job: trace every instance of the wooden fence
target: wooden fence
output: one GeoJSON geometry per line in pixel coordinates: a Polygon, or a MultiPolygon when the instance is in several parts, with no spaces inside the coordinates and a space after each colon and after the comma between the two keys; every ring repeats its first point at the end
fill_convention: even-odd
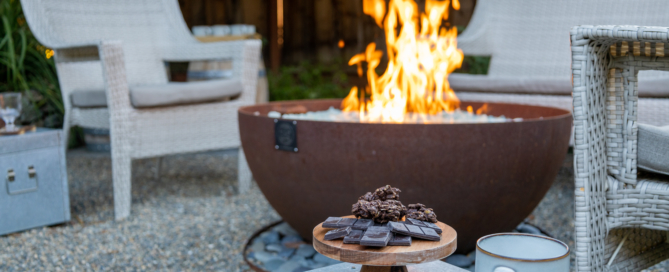
{"type": "MultiPolygon", "coordinates": [[[[363,51],[367,44],[374,41],[383,46],[383,32],[376,24],[373,19],[362,12],[362,0],[179,0],[183,15],[189,27],[197,25],[234,24],[252,24],[263,37],[263,52],[267,65],[275,69],[281,64],[292,64],[307,60],[311,61],[330,62],[338,59],[347,60],[353,55],[363,51]],[[281,5],[276,2],[281,1],[283,5],[283,30],[277,24],[277,15],[281,5]],[[339,46],[343,41],[343,47],[339,46]]],[[[476,0],[460,0],[461,6],[459,11],[451,10],[449,22],[451,25],[466,26],[473,12],[476,0]]],[[[416,0],[421,7],[424,0],[416,0]]]]}

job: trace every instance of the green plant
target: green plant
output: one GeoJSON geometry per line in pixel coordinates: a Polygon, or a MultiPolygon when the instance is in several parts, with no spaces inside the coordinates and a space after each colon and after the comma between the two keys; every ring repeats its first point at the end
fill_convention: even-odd
{"type": "Polygon", "coordinates": [[[343,71],[341,62],[337,61],[332,64],[313,64],[309,62],[304,62],[294,66],[283,66],[278,73],[268,73],[269,88],[271,101],[326,98],[342,98],[346,96],[351,88],[347,86],[348,79],[346,73],[343,71]]]}
{"type": "Polygon", "coordinates": [[[53,57],[53,51],[40,44],[32,34],[24,17],[19,0],[1,0],[0,5],[0,20],[2,24],[0,31],[0,74],[5,75],[0,77],[0,92],[22,92],[24,96],[24,108],[20,121],[25,124],[30,123],[48,127],[61,127],[64,110],[53,57]]]}
{"type": "Polygon", "coordinates": [[[479,74],[484,75],[488,73],[488,69],[490,64],[491,57],[485,56],[465,56],[461,68],[455,71],[455,73],[479,74]]]}

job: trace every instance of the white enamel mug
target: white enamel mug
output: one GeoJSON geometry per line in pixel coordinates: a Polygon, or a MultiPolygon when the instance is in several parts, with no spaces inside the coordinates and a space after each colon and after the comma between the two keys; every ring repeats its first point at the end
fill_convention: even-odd
{"type": "Polygon", "coordinates": [[[240,24],[234,24],[236,25],[231,25],[231,35],[236,36],[241,35],[245,35],[246,29],[246,25],[240,24]]]}
{"type": "Polygon", "coordinates": [[[538,271],[545,272],[568,272],[570,268],[569,251],[569,247],[564,243],[558,240],[547,237],[535,235],[516,233],[502,233],[484,236],[477,241],[476,248],[476,272],[534,272],[538,271]]]}
{"type": "Polygon", "coordinates": [[[231,27],[227,25],[214,25],[212,28],[212,35],[215,36],[227,36],[231,34],[231,27]]]}
{"type": "Polygon", "coordinates": [[[194,36],[209,36],[212,34],[212,30],[211,27],[207,26],[194,26],[192,29],[192,34],[193,32],[194,36]]]}

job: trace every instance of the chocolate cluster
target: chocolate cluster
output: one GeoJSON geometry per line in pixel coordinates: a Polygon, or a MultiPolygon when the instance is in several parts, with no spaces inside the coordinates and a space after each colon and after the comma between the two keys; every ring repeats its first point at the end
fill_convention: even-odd
{"type": "Polygon", "coordinates": [[[408,218],[435,223],[437,223],[437,217],[432,208],[428,208],[424,205],[419,203],[417,204],[409,204],[406,216],[408,218]]]}
{"type": "Polygon", "coordinates": [[[352,212],[357,218],[372,219],[377,223],[383,224],[383,223],[400,221],[405,215],[409,218],[436,223],[436,215],[431,208],[427,208],[422,204],[413,204],[409,205],[409,209],[399,201],[399,197],[400,189],[388,185],[376,189],[373,193],[369,192],[359,197],[358,202],[352,205],[352,212]]]}

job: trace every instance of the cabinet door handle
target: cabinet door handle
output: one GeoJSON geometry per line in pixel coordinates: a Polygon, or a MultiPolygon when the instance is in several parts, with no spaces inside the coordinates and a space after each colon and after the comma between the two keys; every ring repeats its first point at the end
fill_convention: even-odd
{"type": "Polygon", "coordinates": [[[36,171],[34,167],[34,165],[33,167],[32,165],[28,167],[28,173],[30,178],[34,178],[36,175],[36,171]]]}
{"type": "Polygon", "coordinates": [[[11,182],[13,182],[15,179],[15,173],[13,169],[9,169],[7,175],[8,180],[11,182]]]}

